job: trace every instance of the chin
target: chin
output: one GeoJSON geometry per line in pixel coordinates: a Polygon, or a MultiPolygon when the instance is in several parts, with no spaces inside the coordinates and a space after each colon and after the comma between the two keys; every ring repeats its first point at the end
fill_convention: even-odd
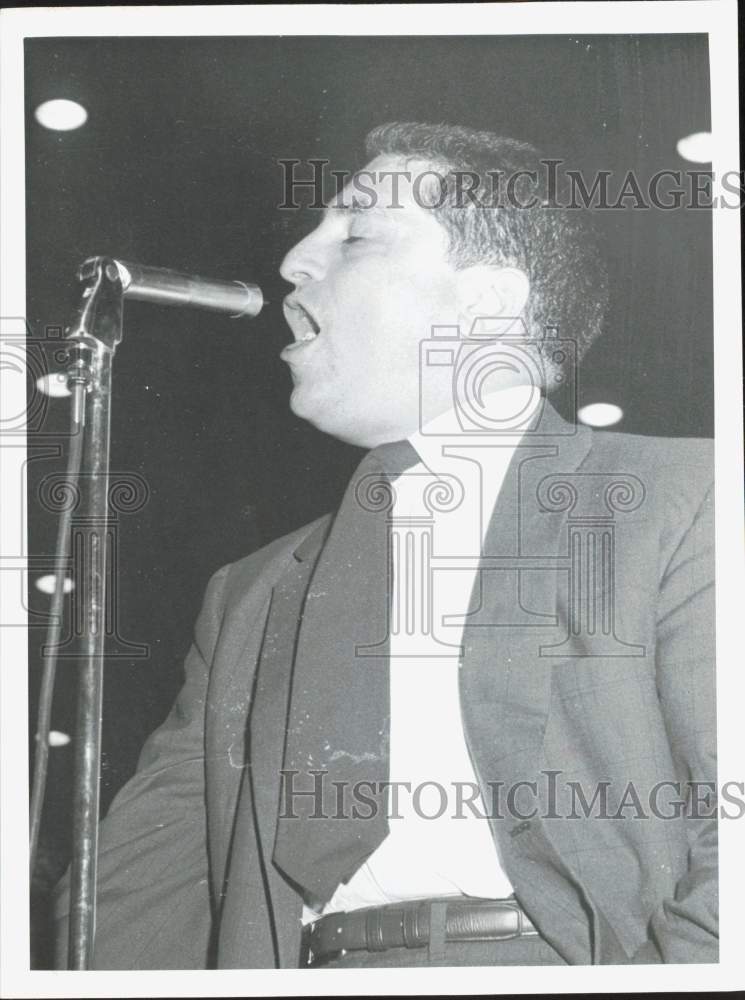
{"type": "Polygon", "coordinates": [[[309,400],[308,390],[300,385],[296,385],[292,391],[289,400],[289,405],[290,409],[295,415],[314,424],[314,416],[321,408],[316,400],[315,406],[311,397],[309,400]]]}
{"type": "Polygon", "coordinates": [[[290,409],[298,417],[304,420],[321,432],[347,443],[361,447],[370,448],[379,442],[374,439],[374,435],[366,434],[353,419],[343,419],[341,412],[341,408],[330,404],[320,405],[320,401],[311,401],[295,388],[290,398],[290,409]]]}
{"type": "Polygon", "coordinates": [[[292,391],[289,401],[290,410],[298,417],[306,421],[319,430],[338,437],[337,428],[339,423],[338,414],[333,412],[333,407],[329,402],[313,397],[306,388],[298,385],[292,391]]]}

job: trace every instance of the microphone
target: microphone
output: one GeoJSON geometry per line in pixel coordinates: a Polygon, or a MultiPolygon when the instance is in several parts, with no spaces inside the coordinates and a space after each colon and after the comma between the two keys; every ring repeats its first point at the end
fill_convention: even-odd
{"type": "Polygon", "coordinates": [[[168,269],[153,267],[114,259],[122,287],[124,297],[163,305],[188,306],[220,313],[228,313],[232,318],[255,317],[261,311],[264,301],[261,289],[256,284],[248,284],[238,281],[226,281],[193,276],[168,269]]]}

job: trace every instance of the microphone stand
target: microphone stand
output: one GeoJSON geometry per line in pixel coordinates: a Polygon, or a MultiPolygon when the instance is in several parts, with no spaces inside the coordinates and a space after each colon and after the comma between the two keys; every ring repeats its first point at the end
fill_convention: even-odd
{"type": "MultiPolygon", "coordinates": [[[[208,279],[100,256],[86,259],[77,271],[82,287],[76,311],[66,333],[69,361],[67,380],[72,396],[72,430],[74,437],[69,474],[77,480],[67,486],[78,497],[80,550],[85,554],[74,587],[82,603],[78,619],[81,623],[76,737],[74,752],[73,848],[70,872],[70,911],[67,968],[81,971],[90,967],[94,943],[101,750],[101,726],[107,595],[106,589],[111,391],[112,361],[123,334],[123,301],[125,297],[170,305],[189,306],[227,314],[235,318],[257,316],[265,301],[257,285],[208,279]]],[[[46,770],[46,745],[42,730],[48,727],[59,637],[48,644],[48,660],[42,687],[45,725],[41,725],[32,801],[31,858],[33,863],[38,835],[46,770]]],[[[57,590],[61,596],[67,526],[61,521],[58,546],[57,590]]]]}
{"type": "Polygon", "coordinates": [[[83,262],[78,273],[82,286],[80,301],[67,335],[70,363],[66,374],[72,394],[73,419],[82,438],[82,459],[78,483],[69,485],[80,490],[80,524],[86,555],[76,590],[83,601],[77,712],[77,737],[74,748],[73,851],[71,864],[68,969],[82,970],[90,967],[95,927],[95,903],[101,749],[101,728],[105,627],[111,391],[111,377],[114,354],[122,338],[123,291],[118,269],[112,258],[96,257],[83,262]]]}

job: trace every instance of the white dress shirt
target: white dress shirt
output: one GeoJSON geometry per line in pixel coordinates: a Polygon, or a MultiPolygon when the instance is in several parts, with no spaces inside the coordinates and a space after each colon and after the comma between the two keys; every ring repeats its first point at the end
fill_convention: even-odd
{"type": "MultiPolygon", "coordinates": [[[[390,645],[390,782],[405,782],[395,795],[388,789],[388,836],[346,884],[341,884],[323,910],[323,914],[417,898],[457,895],[504,899],[513,889],[501,866],[480,793],[463,728],[459,692],[459,648],[463,634],[463,621],[477,573],[474,557],[478,557],[507,468],[524,429],[541,398],[538,390],[520,385],[493,393],[485,399],[490,417],[520,412],[520,422],[507,437],[455,431],[453,411],[440,415],[409,439],[422,461],[394,482],[393,534],[399,536],[399,554],[407,549],[413,555],[424,530],[435,559],[450,558],[447,568],[434,569],[430,586],[419,572],[396,572],[404,555],[394,559],[390,645]],[[442,488],[435,496],[434,510],[426,504],[427,488],[439,479],[454,488],[451,504],[442,488]],[[428,592],[431,611],[430,627],[421,600],[428,592]],[[458,557],[471,557],[467,566],[457,569],[458,557]]],[[[314,920],[319,914],[305,907],[302,922],[314,920]]],[[[413,557],[408,565],[421,566],[421,560],[413,557]]]]}

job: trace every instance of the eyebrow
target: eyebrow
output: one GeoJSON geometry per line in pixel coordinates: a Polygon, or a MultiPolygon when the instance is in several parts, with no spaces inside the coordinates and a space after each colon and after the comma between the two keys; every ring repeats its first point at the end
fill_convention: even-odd
{"type": "Polygon", "coordinates": [[[384,219],[389,222],[393,221],[393,217],[389,211],[382,205],[336,205],[332,204],[325,207],[323,211],[324,218],[329,218],[334,213],[339,213],[349,217],[369,218],[384,219]]]}
{"type": "Polygon", "coordinates": [[[333,212],[344,212],[352,215],[373,214],[379,217],[390,218],[390,214],[384,207],[377,205],[367,206],[363,205],[337,204],[326,205],[324,209],[325,214],[333,212]]]}

